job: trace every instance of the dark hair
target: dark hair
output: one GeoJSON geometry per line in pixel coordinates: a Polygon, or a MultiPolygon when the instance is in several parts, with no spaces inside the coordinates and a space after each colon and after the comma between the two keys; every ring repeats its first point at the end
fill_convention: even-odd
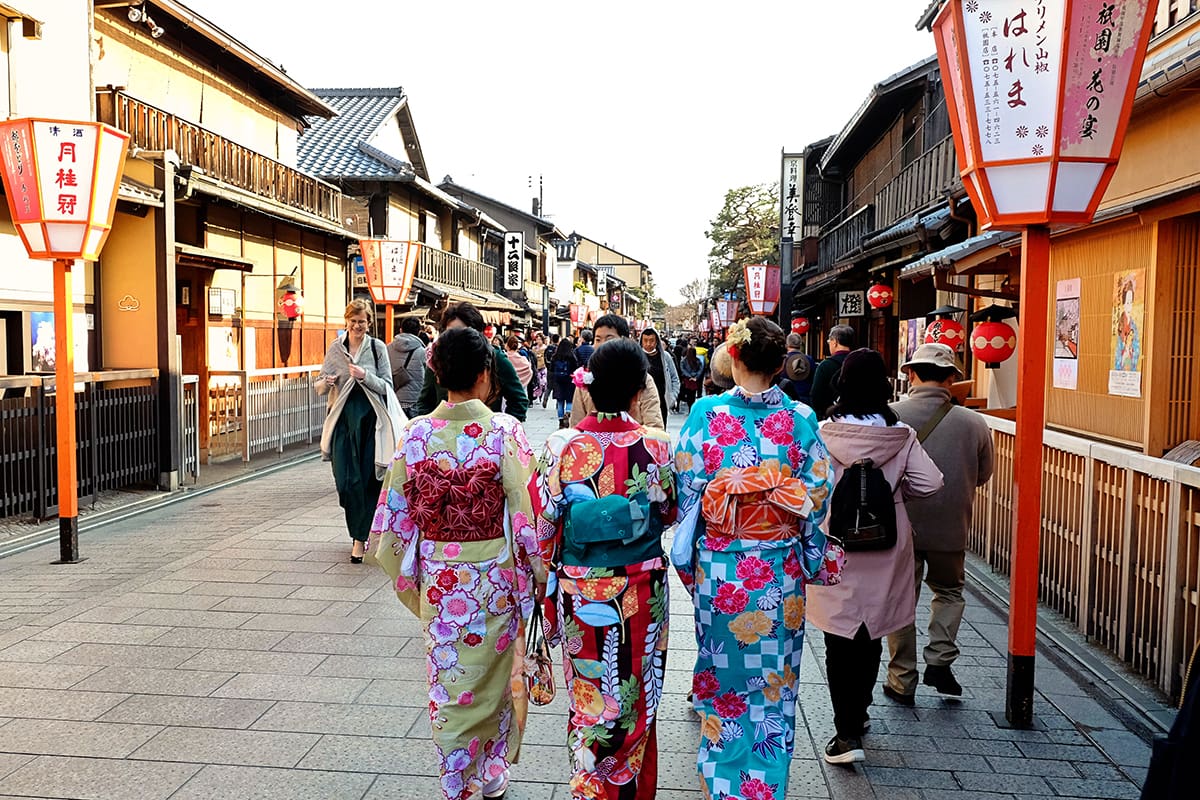
{"type": "Polygon", "coordinates": [[[550,337],[551,343],[557,343],[561,340],[561,336],[557,333],[553,333],[550,337]]]}
{"type": "Polygon", "coordinates": [[[481,313],[474,305],[467,301],[449,305],[443,312],[441,320],[441,330],[446,330],[448,324],[454,320],[459,320],[467,327],[480,332],[484,330],[485,324],[481,313]]]}
{"type": "Polygon", "coordinates": [[[625,338],[629,338],[630,332],[628,323],[623,317],[613,314],[606,314],[595,321],[593,325],[593,330],[603,327],[611,328],[617,332],[618,336],[625,338]]]}
{"type": "Polygon", "coordinates": [[[475,385],[481,373],[492,368],[494,359],[494,350],[481,333],[473,328],[447,330],[440,335],[435,344],[432,360],[433,370],[440,385],[450,391],[467,391],[475,385]]]}
{"type": "Polygon", "coordinates": [[[689,366],[694,368],[699,365],[699,360],[697,351],[695,346],[691,346],[687,346],[683,360],[687,362],[689,366]]]}
{"type": "Polygon", "coordinates": [[[401,319],[400,328],[403,333],[413,335],[417,334],[422,330],[420,321],[415,317],[409,316],[401,319]]]}
{"type": "Polygon", "coordinates": [[[520,341],[516,335],[510,333],[505,342],[505,349],[510,350],[517,350],[520,346],[520,341]]]}
{"type": "Polygon", "coordinates": [[[593,341],[594,335],[592,330],[584,329],[580,334],[581,340],[585,343],[590,345],[593,341]]]}
{"type": "Polygon", "coordinates": [[[641,333],[639,338],[644,337],[647,335],[653,335],[655,342],[655,349],[662,347],[662,342],[661,338],[655,329],[651,328],[646,328],[641,333]]]}
{"type": "Polygon", "coordinates": [[[839,345],[851,348],[855,346],[856,335],[854,329],[848,325],[836,325],[831,328],[828,338],[832,340],[839,345]]]}
{"type": "Polygon", "coordinates": [[[639,345],[628,339],[615,339],[598,346],[590,359],[588,367],[594,377],[593,383],[587,387],[597,411],[608,413],[628,411],[633,400],[644,385],[648,362],[639,345]]]}
{"type": "Polygon", "coordinates": [[[563,338],[556,348],[554,356],[554,361],[563,360],[576,361],[575,347],[570,338],[563,338]]]}
{"type": "Polygon", "coordinates": [[[861,348],[848,353],[833,383],[837,399],[828,412],[828,417],[843,416],[865,417],[876,414],[881,415],[889,426],[897,425],[898,418],[889,406],[892,390],[888,377],[887,367],[881,354],[869,348],[861,348]]]}
{"type": "Polygon", "coordinates": [[[738,361],[749,370],[757,374],[772,376],[779,370],[786,351],[784,334],[778,325],[762,317],[754,317],[747,321],[746,326],[751,335],[751,340],[738,346],[738,361]]]}
{"type": "Polygon", "coordinates": [[[923,382],[941,383],[949,378],[958,374],[957,368],[949,367],[941,367],[931,364],[920,363],[909,365],[907,368],[916,374],[919,379],[923,382]]]}

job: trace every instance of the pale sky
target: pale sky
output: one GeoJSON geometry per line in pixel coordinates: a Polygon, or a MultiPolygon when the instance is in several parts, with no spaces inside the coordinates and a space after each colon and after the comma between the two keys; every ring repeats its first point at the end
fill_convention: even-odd
{"type": "Polygon", "coordinates": [[[565,0],[447,1],[341,0],[335,3],[251,2],[247,0],[183,0],[187,4],[308,87],[404,87],[430,174],[436,184],[449,174],[456,182],[528,211],[542,175],[546,215],[565,232],[577,231],[651,265],[661,297],[675,304],[680,286],[707,273],[708,224],[719,212],[728,188],[779,180],[781,149],[797,150],[839,131],[878,81],[935,52],[932,35],[914,29],[929,0],[745,0],[719,3],[666,0],[612,0],[582,3],[565,0]]]}

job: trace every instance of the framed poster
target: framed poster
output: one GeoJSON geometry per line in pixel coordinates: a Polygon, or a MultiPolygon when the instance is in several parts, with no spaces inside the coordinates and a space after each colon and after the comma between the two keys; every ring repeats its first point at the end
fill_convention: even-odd
{"type": "Polygon", "coordinates": [[[1053,388],[1076,390],[1078,381],[1078,360],[1079,346],[1081,278],[1057,281],[1056,288],[1055,319],[1055,335],[1053,359],[1053,388]]]}
{"type": "Polygon", "coordinates": [[[1111,365],[1108,384],[1108,393],[1112,395],[1138,398],[1142,397],[1141,390],[1142,353],[1140,337],[1144,321],[1145,299],[1145,269],[1119,273],[1115,276],[1112,311],[1111,365]]]}

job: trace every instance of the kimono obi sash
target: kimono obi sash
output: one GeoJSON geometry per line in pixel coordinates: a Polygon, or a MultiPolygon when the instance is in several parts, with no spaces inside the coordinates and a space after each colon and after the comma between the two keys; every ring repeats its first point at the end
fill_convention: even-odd
{"type": "Polygon", "coordinates": [[[425,460],[410,468],[409,477],[403,488],[410,515],[425,539],[432,541],[467,542],[497,539],[504,537],[503,527],[505,495],[497,464],[482,462],[473,466],[444,470],[431,460],[425,460]]]}
{"type": "Polygon", "coordinates": [[[702,497],[702,512],[708,532],[724,538],[774,541],[794,538],[798,532],[799,521],[807,517],[814,507],[806,486],[801,480],[792,476],[790,468],[773,463],[751,467],[722,469],[707,486],[702,497]]]}

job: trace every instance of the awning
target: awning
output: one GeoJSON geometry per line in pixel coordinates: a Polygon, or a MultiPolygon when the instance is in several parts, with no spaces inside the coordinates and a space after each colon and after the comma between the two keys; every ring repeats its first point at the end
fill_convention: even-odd
{"type": "Polygon", "coordinates": [[[228,269],[243,272],[253,271],[254,261],[242,257],[223,254],[197,247],[181,244],[176,244],[176,265],[180,266],[211,270],[222,269],[228,269]]]}
{"type": "Polygon", "coordinates": [[[450,302],[469,302],[476,305],[480,305],[484,298],[479,294],[473,293],[465,289],[422,278],[414,278],[413,287],[424,293],[446,299],[450,302]]]}
{"type": "Polygon", "coordinates": [[[492,293],[478,293],[482,298],[478,303],[481,308],[486,308],[519,313],[525,311],[522,307],[508,298],[498,294],[492,293]]]}
{"type": "Polygon", "coordinates": [[[342,227],[336,223],[306,211],[274,201],[206,175],[194,168],[187,177],[187,185],[192,190],[211,197],[215,197],[282,220],[356,242],[360,239],[359,234],[342,227]]]}
{"type": "Polygon", "coordinates": [[[132,179],[122,177],[118,191],[118,200],[127,202],[137,205],[163,208],[162,191],[132,179]]]}
{"type": "Polygon", "coordinates": [[[803,283],[798,283],[793,291],[795,298],[805,297],[817,293],[835,283],[840,276],[856,268],[856,262],[844,262],[823,272],[812,275],[803,283]]]}
{"type": "Polygon", "coordinates": [[[924,216],[913,215],[870,237],[863,244],[864,251],[868,251],[880,245],[898,241],[910,236],[915,235],[919,228],[931,229],[939,227],[950,220],[950,211],[949,207],[944,206],[924,216]]]}
{"type": "Polygon", "coordinates": [[[1006,252],[1014,245],[1019,245],[1020,234],[1012,231],[990,231],[968,239],[927,255],[914,261],[902,270],[900,274],[901,278],[912,280],[929,276],[936,268],[949,268],[961,261],[993,247],[997,248],[996,256],[1006,252]]]}

